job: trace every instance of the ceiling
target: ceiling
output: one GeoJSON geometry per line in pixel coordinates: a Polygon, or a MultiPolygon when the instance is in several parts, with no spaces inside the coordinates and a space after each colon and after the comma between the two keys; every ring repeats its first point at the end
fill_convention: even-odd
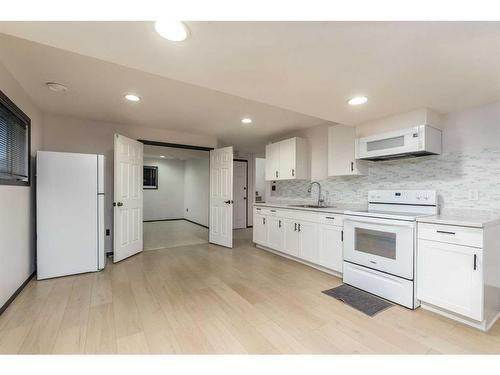
{"type": "Polygon", "coordinates": [[[223,137],[223,142],[240,143],[247,149],[253,147],[270,135],[318,124],[323,120],[348,124],[354,124],[413,109],[427,107],[444,114],[500,99],[500,22],[186,22],[192,35],[183,43],[172,43],[155,34],[153,22],[0,22],[0,32],[94,58],[100,61],[41,46],[23,44],[9,40],[9,50],[3,49],[6,38],[2,38],[1,58],[15,70],[30,93],[34,91],[37,102],[53,111],[78,111],[80,116],[94,111],[115,121],[128,122],[140,121],[155,126],[174,127],[223,137]],[[81,99],[81,103],[68,108],[72,101],[59,105],[34,88],[40,84],[41,73],[55,80],[74,80],[75,94],[88,94],[101,83],[99,89],[110,95],[115,91],[144,86],[147,93],[139,106],[162,109],[148,115],[132,107],[123,107],[120,98],[102,101],[103,97],[81,99]],[[366,95],[370,99],[367,104],[356,107],[347,106],[346,100],[355,95],[366,95]],[[255,126],[245,129],[234,123],[244,115],[256,117],[255,126]],[[27,53],[38,63],[19,67],[19,60],[27,53]],[[98,80],[87,81],[95,68],[98,80]],[[17,56],[9,56],[15,48],[17,56]]]}
{"type": "Polygon", "coordinates": [[[327,121],[250,100],[174,80],[74,53],[13,37],[0,34],[0,60],[31,96],[37,106],[47,112],[101,121],[169,129],[199,134],[215,135],[223,145],[233,145],[239,150],[261,152],[270,137],[278,133],[293,129],[300,129],[322,124],[327,121]],[[44,84],[49,81],[56,81],[68,85],[69,89],[66,93],[51,92],[44,84]],[[126,92],[133,92],[143,99],[137,103],[127,102],[123,97],[126,92]],[[254,121],[252,125],[242,125],[240,119],[247,116],[251,117],[254,121]]]}
{"type": "Polygon", "coordinates": [[[209,152],[200,150],[195,150],[169,147],[149,145],[144,145],[144,149],[143,154],[144,158],[163,159],[189,160],[192,159],[209,159],[209,152]]]}

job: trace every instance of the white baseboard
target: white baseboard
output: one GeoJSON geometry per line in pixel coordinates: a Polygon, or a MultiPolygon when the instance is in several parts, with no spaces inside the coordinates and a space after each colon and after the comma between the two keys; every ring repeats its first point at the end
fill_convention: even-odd
{"type": "Polygon", "coordinates": [[[421,301],[421,307],[424,309],[446,317],[466,325],[480,330],[486,332],[491,328],[500,317],[500,313],[498,313],[488,324],[485,319],[481,322],[472,320],[452,313],[430,304],[421,301]]]}
{"type": "Polygon", "coordinates": [[[290,255],[264,246],[254,243],[255,247],[289,259],[293,260],[321,271],[342,279],[342,273],[335,271],[319,265],[312,263],[296,257],[290,255]]]}

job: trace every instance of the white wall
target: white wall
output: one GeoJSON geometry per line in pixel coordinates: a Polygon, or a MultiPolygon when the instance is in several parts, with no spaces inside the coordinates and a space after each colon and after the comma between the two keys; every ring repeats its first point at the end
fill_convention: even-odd
{"type": "Polygon", "coordinates": [[[209,165],[209,156],[207,151],[207,158],[203,159],[190,159],[185,161],[184,184],[184,218],[205,226],[208,226],[209,222],[209,184],[210,180],[209,176],[210,172],[209,165]]]}
{"type": "MultiPolygon", "coordinates": [[[[71,117],[48,114],[44,114],[43,149],[51,151],[91,153],[97,153],[106,155],[106,227],[112,230],[113,226],[113,136],[115,132],[134,139],[143,139],[164,142],[210,147],[216,147],[218,140],[214,137],[140,126],[133,127],[120,124],[72,118],[71,117]]],[[[106,238],[106,251],[112,251],[112,235],[106,238]]]]}
{"type": "Polygon", "coordinates": [[[234,155],[234,159],[248,160],[248,185],[247,214],[247,226],[253,226],[253,204],[255,200],[255,154],[251,153],[247,153],[235,150],[234,155]]]}
{"type": "Polygon", "coordinates": [[[158,189],[143,189],[143,209],[144,207],[143,217],[145,221],[150,220],[179,219],[184,217],[184,194],[185,190],[184,181],[185,162],[181,160],[169,159],[152,159],[144,158],[144,165],[158,167],[158,189]]]}
{"type": "MultiPolygon", "coordinates": [[[[35,209],[34,196],[35,186],[33,182],[34,176],[34,161],[32,158],[32,183],[31,187],[0,185],[0,308],[33,272],[35,268],[35,209]]],[[[22,88],[1,63],[0,66],[0,89],[22,110],[31,118],[31,144],[32,156],[41,147],[42,115],[22,88]]]]}
{"type": "Polygon", "coordinates": [[[262,202],[266,200],[266,195],[268,188],[269,182],[268,184],[265,180],[265,158],[256,158],[255,161],[255,189],[259,194],[262,198],[262,202]]]}

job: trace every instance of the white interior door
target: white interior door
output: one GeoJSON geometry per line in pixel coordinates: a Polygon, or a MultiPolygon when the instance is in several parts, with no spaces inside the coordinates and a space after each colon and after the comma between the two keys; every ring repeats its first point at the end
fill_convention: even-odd
{"type": "Polygon", "coordinates": [[[233,210],[233,146],[223,148],[210,151],[210,211],[209,234],[209,242],[220,245],[232,248],[233,210]]]}
{"type": "Polygon", "coordinates": [[[233,162],[234,166],[233,175],[233,197],[234,201],[233,210],[233,229],[237,229],[246,228],[247,224],[247,162],[235,160],[233,162]]]}
{"type": "Polygon", "coordinates": [[[114,141],[114,255],[114,263],[122,260],[143,250],[143,193],[142,189],[143,181],[143,144],[135,140],[125,137],[121,135],[115,134],[114,141]]]}

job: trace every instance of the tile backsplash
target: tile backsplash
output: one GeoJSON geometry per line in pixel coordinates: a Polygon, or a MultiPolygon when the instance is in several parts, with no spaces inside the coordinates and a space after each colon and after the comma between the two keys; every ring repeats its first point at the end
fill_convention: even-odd
{"type": "MultiPolygon", "coordinates": [[[[440,206],[444,208],[463,208],[500,211],[500,147],[498,148],[487,148],[473,152],[450,152],[439,155],[379,162],[369,162],[369,174],[364,176],[331,177],[320,182],[324,191],[328,192],[329,203],[341,202],[350,203],[366,203],[368,190],[417,189],[435,189],[438,193],[440,206]],[[477,200],[469,199],[474,196],[474,190],[478,193],[477,200]]],[[[311,199],[311,194],[307,192],[310,181],[276,181],[276,190],[271,193],[271,200],[293,200],[298,199],[307,200],[311,199]]],[[[317,187],[313,187],[312,197],[317,197],[317,187]]]]}

